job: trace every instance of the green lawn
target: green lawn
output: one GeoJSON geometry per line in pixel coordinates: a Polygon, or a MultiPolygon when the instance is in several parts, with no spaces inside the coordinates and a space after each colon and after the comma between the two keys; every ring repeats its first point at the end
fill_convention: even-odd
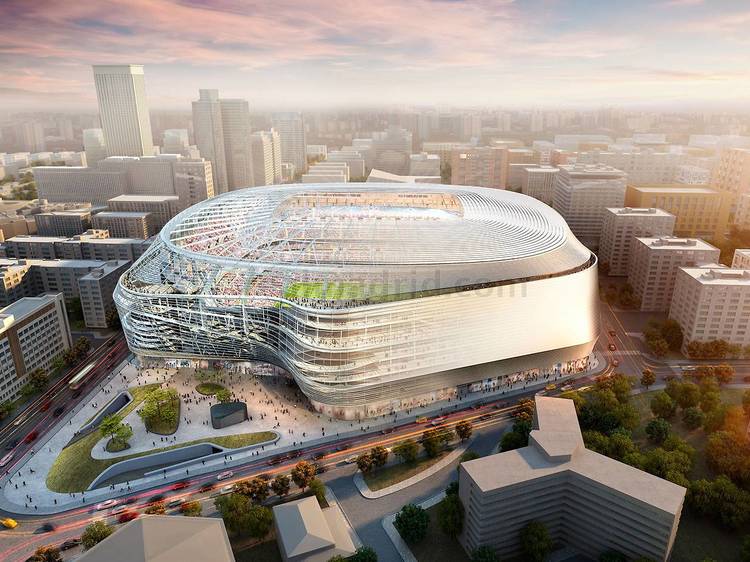
{"type": "Polygon", "coordinates": [[[437,516],[439,505],[438,504],[426,510],[430,517],[430,521],[427,537],[422,541],[414,545],[410,545],[410,549],[418,561],[441,562],[468,562],[469,558],[457,540],[452,539],[441,531],[437,521],[437,516]]]}
{"type": "Polygon", "coordinates": [[[198,384],[195,388],[197,392],[203,395],[210,396],[215,395],[218,391],[227,388],[223,385],[215,382],[205,382],[198,384]]]}
{"type": "MultiPolygon", "coordinates": [[[[84,491],[99,474],[110,466],[123,460],[134,458],[161,451],[173,449],[204,442],[212,442],[218,445],[229,448],[235,448],[268,441],[275,438],[275,432],[259,432],[220,437],[206,438],[130,455],[126,455],[112,459],[95,459],[90,455],[93,448],[102,437],[99,432],[94,432],[62,450],[48,473],[46,481],[48,489],[62,493],[84,491]]],[[[156,384],[139,387],[128,388],[134,399],[122,412],[123,418],[141,403],[147,392],[160,385],[156,384]]]]}
{"type": "Polygon", "coordinates": [[[413,463],[400,463],[373,470],[363,475],[364,479],[371,491],[377,491],[412,477],[425,470],[439,461],[451,451],[447,450],[442,452],[436,458],[423,457],[419,458],[413,463]]]}

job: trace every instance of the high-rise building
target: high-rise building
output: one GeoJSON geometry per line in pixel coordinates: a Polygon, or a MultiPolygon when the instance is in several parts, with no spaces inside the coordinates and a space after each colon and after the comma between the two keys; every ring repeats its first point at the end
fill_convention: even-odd
{"type": "Polygon", "coordinates": [[[97,231],[91,230],[71,238],[25,235],[15,236],[5,241],[3,245],[5,257],[15,259],[34,259],[53,260],[57,259],[78,260],[96,260],[103,261],[118,260],[133,261],[145,252],[149,245],[148,241],[142,239],[122,238],[110,238],[108,231],[97,231]]]}
{"type": "Polygon", "coordinates": [[[272,185],[281,181],[281,163],[279,159],[280,155],[278,145],[274,151],[274,145],[279,143],[279,138],[277,133],[273,130],[269,131],[257,131],[251,135],[251,144],[253,159],[254,186],[272,185]]]}
{"type": "Polygon", "coordinates": [[[102,129],[85,129],[83,132],[83,142],[87,165],[91,167],[96,166],[99,161],[104,160],[107,156],[106,146],[102,129]]]}
{"type": "Polygon", "coordinates": [[[747,326],[750,321],[750,270],[719,267],[694,268],[684,267],[677,270],[669,317],[678,322],[683,330],[683,352],[687,351],[690,342],[704,342],[720,339],[734,345],[746,346],[750,344],[750,331],[747,326]]]}
{"type": "Polygon", "coordinates": [[[168,129],[163,132],[162,154],[179,154],[186,157],[198,157],[195,153],[195,148],[190,146],[189,141],[188,129],[168,129]]]}
{"type": "Polygon", "coordinates": [[[506,182],[507,158],[507,149],[498,147],[479,147],[467,149],[456,149],[452,151],[450,160],[451,164],[451,184],[485,187],[500,189],[504,189],[506,182]]]}
{"type": "Polygon", "coordinates": [[[108,156],[152,156],[154,151],[148,106],[146,102],[144,70],[142,65],[93,65],[93,71],[101,121],[108,156]]]}
{"type": "Polygon", "coordinates": [[[650,149],[632,149],[627,151],[596,151],[579,153],[576,162],[580,164],[604,164],[618,169],[626,173],[629,184],[668,184],[676,181],[679,166],[685,162],[686,156],[677,152],[667,152],[650,149]]]}
{"type": "Polygon", "coordinates": [[[441,176],[441,165],[440,156],[433,154],[428,154],[423,152],[416,154],[411,154],[409,158],[409,167],[408,174],[412,176],[441,176]]]}
{"type": "Polygon", "coordinates": [[[251,131],[249,105],[246,100],[238,99],[221,99],[220,102],[226,162],[227,182],[229,191],[253,186],[254,182],[252,162],[251,131]]]}
{"type": "Polygon", "coordinates": [[[272,116],[272,123],[273,127],[279,134],[282,159],[282,163],[290,163],[294,165],[297,174],[303,174],[306,170],[306,148],[305,127],[302,114],[294,112],[289,112],[285,113],[277,113],[272,116]]]}
{"type": "Polygon", "coordinates": [[[636,237],[632,245],[628,281],[640,303],[640,311],[666,311],[670,308],[677,270],[681,267],[694,267],[704,264],[718,263],[720,250],[702,240],[693,238],[678,238],[670,236],[663,237],[636,237]]]}
{"type": "Polygon", "coordinates": [[[228,186],[221,105],[217,89],[200,89],[199,94],[199,100],[192,102],[193,125],[195,141],[200,153],[201,157],[211,162],[214,189],[216,194],[224,193],[229,190],[228,186]]]}
{"type": "Polygon", "coordinates": [[[555,179],[559,170],[551,166],[535,166],[524,166],[521,171],[521,181],[520,190],[523,194],[539,200],[551,206],[553,202],[554,194],[554,187],[555,179]]]}
{"type": "Polygon", "coordinates": [[[215,192],[213,181],[212,168],[212,162],[201,158],[199,159],[186,159],[178,160],[173,162],[174,179],[174,194],[179,197],[179,201],[180,209],[183,210],[199,202],[214,196],[215,192]]]}
{"type": "Polygon", "coordinates": [[[607,269],[610,276],[628,276],[631,248],[635,237],[647,237],[668,236],[673,234],[675,220],[675,216],[660,209],[650,208],[609,208],[605,210],[598,256],[601,269],[607,269]]]}
{"type": "Polygon", "coordinates": [[[575,235],[585,244],[591,248],[598,248],[605,209],[609,207],[622,207],[625,199],[626,177],[622,171],[603,165],[576,165],[561,165],[555,181],[553,206],[564,218],[575,235]]]}
{"type": "Polygon", "coordinates": [[[374,153],[374,166],[381,170],[396,174],[408,174],[409,166],[409,158],[412,152],[412,133],[402,128],[392,126],[384,131],[372,133],[372,145],[374,153]]]}
{"type": "Polygon", "coordinates": [[[719,165],[715,168],[711,183],[711,187],[720,191],[730,193],[736,197],[745,193],[750,193],[750,149],[744,148],[733,148],[722,151],[719,165]]]}

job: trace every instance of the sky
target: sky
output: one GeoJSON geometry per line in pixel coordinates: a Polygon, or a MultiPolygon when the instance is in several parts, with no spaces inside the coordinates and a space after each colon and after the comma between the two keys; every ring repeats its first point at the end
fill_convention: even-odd
{"type": "Polygon", "coordinates": [[[100,0],[83,2],[0,0],[0,109],[96,109],[91,64],[145,64],[147,96],[152,109],[188,109],[199,88],[218,88],[222,96],[247,98],[255,108],[290,109],[407,105],[488,106],[542,108],[614,105],[639,107],[750,107],[750,0],[346,0],[342,1],[266,0],[100,0]]]}

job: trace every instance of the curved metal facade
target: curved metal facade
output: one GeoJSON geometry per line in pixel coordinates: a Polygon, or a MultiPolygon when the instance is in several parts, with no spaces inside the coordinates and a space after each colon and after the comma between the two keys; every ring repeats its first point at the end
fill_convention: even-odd
{"type": "Polygon", "coordinates": [[[131,350],[149,356],[267,361],[288,370],[319,411],[345,418],[374,416],[454,395],[458,386],[490,380],[498,384],[523,373],[575,369],[584,364],[597,337],[597,282],[595,257],[578,242],[556,212],[536,200],[510,192],[470,187],[370,183],[302,185],[236,191],[203,202],[178,215],[161,231],[160,238],[121,279],[114,296],[131,350]]]}

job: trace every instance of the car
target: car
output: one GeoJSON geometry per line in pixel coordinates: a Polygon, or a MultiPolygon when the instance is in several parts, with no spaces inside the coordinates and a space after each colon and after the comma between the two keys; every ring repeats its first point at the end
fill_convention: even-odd
{"type": "Polygon", "coordinates": [[[39,533],[46,533],[53,532],[57,529],[56,525],[50,522],[47,522],[42,525],[38,530],[39,533]]]}
{"type": "Polygon", "coordinates": [[[118,500],[114,499],[109,499],[95,505],[95,510],[98,511],[109,509],[115,506],[119,503],[118,500]]]}
{"type": "Polygon", "coordinates": [[[428,419],[426,416],[419,416],[415,418],[415,423],[419,424],[424,423],[425,423],[429,420],[428,419]]]}
{"type": "Polygon", "coordinates": [[[339,444],[336,448],[336,451],[344,451],[350,449],[352,445],[348,443],[341,443],[343,444],[339,444]]]}
{"type": "Polygon", "coordinates": [[[65,410],[64,406],[58,406],[53,412],[53,417],[59,417],[65,410]]]}
{"type": "Polygon", "coordinates": [[[487,413],[480,415],[478,419],[481,421],[486,420],[492,418],[492,414],[488,413],[487,413]]]}
{"type": "Polygon", "coordinates": [[[474,403],[471,407],[471,409],[476,410],[481,409],[484,405],[485,404],[481,401],[474,403]]]}
{"type": "Polygon", "coordinates": [[[135,511],[127,511],[120,514],[118,518],[118,523],[126,523],[135,519],[139,517],[139,513],[135,511]]]}
{"type": "Polygon", "coordinates": [[[615,344],[611,343],[608,346],[608,350],[611,351],[615,351],[616,349],[616,348],[615,344]]]}
{"type": "Polygon", "coordinates": [[[563,392],[567,392],[573,390],[574,388],[572,384],[566,384],[561,387],[561,389],[563,392]]]}
{"type": "Polygon", "coordinates": [[[203,492],[204,493],[212,490],[215,488],[215,484],[210,482],[206,482],[201,485],[198,490],[199,492],[203,492]]]}
{"type": "Polygon", "coordinates": [[[344,459],[343,462],[346,464],[353,464],[357,462],[358,457],[357,455],[353,455],[344,459]]]}
{"type": "Polygon", "coordinates": [[[17,527],[18,525],[17,521],[11,518],[0,518],[0,524],[2,524],[5,528],[9,529],[13,529],[17,527]]]}
{"type": "Polygon", "coordinates": [[[232,484],[231,484],[223,486],[220,490],[219,493],[223,495],[228,494],[234,491],[236,485],[232,484]]]}
{"type": "Polygon", "coordinates": [[[6,444],[4,448],[7,452],[12,450],[19,444],[20,440],[18,439],[13,439],[6,444]]]}
{"type": "Polygon", "coordinates": [[[273,466],[277,465],[283,462],[286,459],[282,456],[278,456],[276,457],[270,458],[267,462],[268,465],[273,466]]]}
{"type": "Polygon", "coordinates": [[[176,483],[171,486],[172,491],[173,490],[179,490],[187,488],[191,485],[189,480],[184,480],[176,483]]]}
{"type": "Polygon", "coordinates": [[[80,397],[82,393],[82,391],[81,390],[77,390],[73,392],[72,397],[74,399],[76,399],[80,397]]]}
{"type": "Polygon", "coordinates": [[[137,496],[132,496],[130,497],[129,497],[124,500],[124,504],[129,505],[130,505],[137,502],[138,499],[137,496]]]}
{"type": "Polygon", "coordinates": [[[66,551],[81,545],[81,538],[72,538],[65,541],[58,546],[61,551],[66,551]]]}
{"type": "Polygon", "coordinates": [[[441,416],[436,418],[435,418],[429,423],[434,427],[436,427],[444,424],[446,419],[445,417],[441,416]]]}
{"type": "Polygon", "coordinates": [[[23,442],[27,444],[33,442],[39,436],[38,431],[33,430],[35,431],[32,431],[24,437],[23,442]]]}
{"type": "Polygon", "coordinates": [[[51,408],[52,403],[51,401],[47,401],[41,406],[40,410],[44,412],[49,410],[50,406],[51,408]]]}
{"type": "Polygon", "coordinates": [[[216,476],[216,480],[220,481],[231,478],[234,474],[232,470],[228,470],[220,473],[216,476]]]}
{"type": "Polygon", "coordinates": [[[117,505],[110,510],[109,515],[111,516],[115,516],[128,510],[126,504],[120,504],[122,505],[117,505]]]}
{"type": "Polygon", "coordinates": [[[299,450],[293,450],[295,451],[291,451],[287,454],[287,458],[291,459],[300,457],[302,454],[303,453],[299,450]]]}
{"type": "Polygon", "coordinates": [[[165,498],[164,494],[157,494],[148,499],[148,503],[150,504],[162,502],[165,498]]]}
{"type": "Polygon", "coordinates": [[[384,435],[392,433],[395,431],[395,428],[391,427],[387,427],[387,428],[382,429],[380,433],[384,435]]]}
{"type": "Polygon", "coordinates": [[[556,390],[557,389],[557,385],[553,383],[551,383],[545,386],[545,390],[550,391],[556,390]]]}
{"type": "Polygon", "coordinates": [[[609,336],[611,337],[615,337],[616,335],[616,331],[614,329],[610,329],[608,332],[609,336]]]}
{"type": "Polygon", "coordinates": [[[167,503],[167,507],[170,508],[174,508],[178,507],[184,503],[185,502],[184,498],[176,498],[167,503]]]}
{"type": "Polygon", "coordinates": [[[319,460],[326,456],[326,451],[318,451],[320,452],[316,452],[310,457],[314,460],[319,460]]]}
{"type": "Polygon", "coordinates": [[[327,469],[325,466],[318,463],[314,463],[313,466],[315,470],[315,475],[325,473],[327,469]]]}

